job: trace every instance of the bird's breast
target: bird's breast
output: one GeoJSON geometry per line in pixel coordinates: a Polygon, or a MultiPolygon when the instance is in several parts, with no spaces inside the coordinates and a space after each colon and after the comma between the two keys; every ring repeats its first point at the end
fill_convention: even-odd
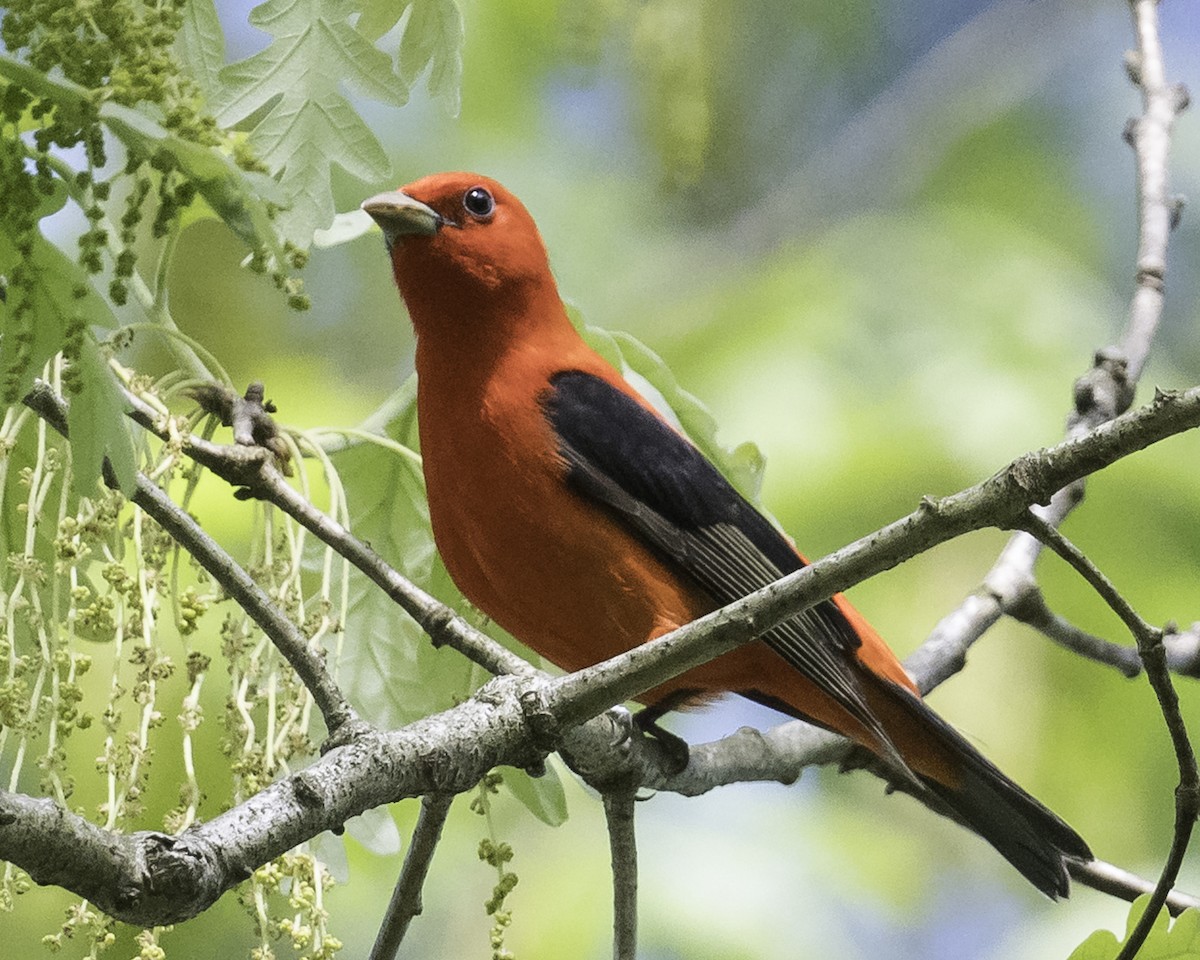
{"type": "Polygon", "coordinates": [[[556,437],[541,405],[548,382],[547,372],[535,368],[531,374],[502,370],[473,389],[463,378],[451,385],[422,377],[418,403],[421,443],[434,537],[449,573],[467,598],[512,634],[562,669],[573,670],[612,656],[708,611],[712,603],[672,574],[655,555],[605,511],[569,488],[556,437]]]}

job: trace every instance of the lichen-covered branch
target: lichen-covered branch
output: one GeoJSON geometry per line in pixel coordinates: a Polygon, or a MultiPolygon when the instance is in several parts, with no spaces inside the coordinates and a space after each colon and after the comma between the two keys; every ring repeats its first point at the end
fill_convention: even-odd
{"type": "MultiPolygon", "coordinates": [[[[84,895],[114,917],[147,926],[176,922],[199,913],[258,866],[367,809],[407,797],[465,791],[496,765],[534,766],[558,743],[606,745],[616,764],[624,752],[613,749],[613,715],[597,715],[687,669],[755,637],[784,618],[927,549],[970,530],[1014,524],[1031,503],[1043,501],[1056,489],[1155,442],[1200,424],[1200,387],[1180,393],[1159,395],[1155,402],[1057,447],[1024,456],[984,482],[952,496],[923,502],[915,512],[722,610],[603,663],[557,679],[534,674],[497,677],[465,703],[390,733],[364,732],[326,754],[307,769],[279,781],[224,814],[174,836],[160,833],[110,834],[74,814],[13,794],[0,794],[0,859],[10,860],[41,882],[55,883],[84,895]],[[52,851],[73,849],[71,870],[52,851]]],[[[704,778],[711,757],[699,747],[681,777],[704,778]]],[[[783,733],[756,734],[786,756],[783,733]]],[[[652,753],[628,750],[639,764],[652,753]]],[[[741,766],[742,779],[754,778],[754,769],[741,766]]]]}

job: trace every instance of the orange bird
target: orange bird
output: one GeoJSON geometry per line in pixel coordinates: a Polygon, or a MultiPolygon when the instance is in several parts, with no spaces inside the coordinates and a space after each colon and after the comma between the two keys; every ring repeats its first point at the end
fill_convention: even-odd
{"type": "MultiPolygon", "coordinates": [[[[749,502],[607,362],[587,346],[567,317],[535,222],[517,198],[492,179],[466,172],[430,176],[362,203],[383,230],[398,286],[416,331],[419,432],[434,540],[454,581],[473,604],[544,657],[569,672],[605,660],[723,606],[805,565],[806,561],[749,502]]],[[[1066,824],[999,771],[921,700],[912,681],[885,643],[843,596],[836,595],[747,644],[643,694],[643,721],[729,691],[839,732],[877,754],[930,801],[983,836],[1034,885],[1052,898],[1068,894],[1065,858],[1092,859],[1086,843],[1066,824]]]]}

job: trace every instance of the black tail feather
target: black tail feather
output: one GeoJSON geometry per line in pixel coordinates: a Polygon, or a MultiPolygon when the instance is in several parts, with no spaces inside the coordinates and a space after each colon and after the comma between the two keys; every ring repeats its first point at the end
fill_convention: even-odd
{"type": "Polygon", "coordinates": [[[951,817],[963,823],[986,840],[1038,889],[1053,899],[1069,896],[1069,886],[1066,859],[1085,861],[1094,859],[1087,844],[1070,826],[1005,775],[962,736],[920,700],[897,688],[895,697],[908,711],[919,712],[929,734],[937,737],[958,762],[959,783],[951,787],[924,776],[918,775],[932,795],[938,799],[951,817]]]}

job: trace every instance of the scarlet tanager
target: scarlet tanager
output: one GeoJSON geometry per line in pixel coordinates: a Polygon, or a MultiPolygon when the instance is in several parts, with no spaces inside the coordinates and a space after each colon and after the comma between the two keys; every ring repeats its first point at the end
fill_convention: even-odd
{"type": "MultiPolygon", "coordinates": [[[[362,204],[383,230],[398,286],[415,329],[419,433],[433,534],[448,571],[467,599],[539,654],[569,672],[596,663],[681,626],[806,565],[804,557],[604,359],[587,346],[567,317],[535,222],[517,198],[492,179],[469,173],[444,173],[371,198],[362,204]]],[[[928,797],[985,838],[1037,888],[1052,898],[1068,894],[1067,858],[1092,859],[1086,843],[1068,825],[1009,779],[925,704],[891,650],[843,596],[836,595],[747,644],[656,687],[641,698],[652,715],[731,692],[843,734],[877,754],[928,797]]]]}

